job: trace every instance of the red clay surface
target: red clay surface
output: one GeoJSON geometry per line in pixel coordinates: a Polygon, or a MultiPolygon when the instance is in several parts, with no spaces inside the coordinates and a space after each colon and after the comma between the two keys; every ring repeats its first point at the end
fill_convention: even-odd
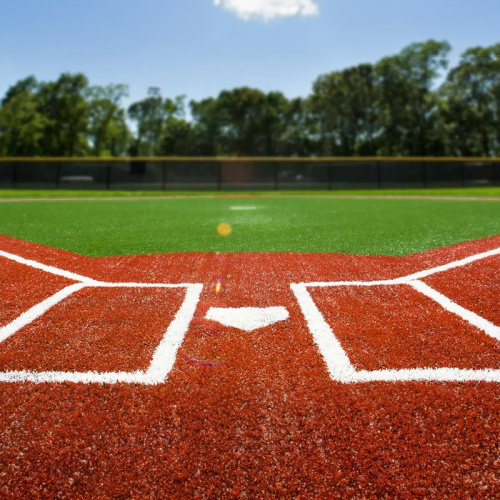
{"type": "Polygon", "coordinates": [[[346,351],[355,367],[368,370],[437,367],[452,367],[468,369],[489,368],[498,368],[500,364],[500,352],[498,341],[472,325],[467,324],[459,317],[445,310],[437,303],[419,293],[408,285],[392,286],[356,287],[339,287],[313,290],[312,296],[346,351]]]}
{"type": "Polygon", "coordinates": [[[115,289],[98,288],[82,290],[68,298],[3,342],[0,351],[0,371],[17,370],[52,371],[132,371],[147,368],[154,351],[183,300],[184,291],[175,289],[147,289],[129,288],[115,289]]]}
{"type": "Polygon", "coordinates": [[[48,274],[46,272],[36,269],[11,261],[6,261],[2,259],[0,270],[0,290],[1,296],[0,319],[0,327],[4,326],[12,321],[25,311],[60,290],[73,282],[65,278],[48,274]]]}
{"type": "Polygon", "coordinates": [[[500,280],[500,266],[498,265],[499,257],[495,256],[471,264],[465,268],[459,269],[454,269],[447,272],[446,280],[444,280],[438,275],[428,277],[425,281],[434,288],[447,296],[451,296],[464,307],[480,315],[494,323],[500,316],[500,298],[498,292],[500,280]]]}
{"type": "MultiPolygon", "coordinates": [[[[500,236],[404,257],[300,254],[183,254],[90,258],[0,236],[0,249],[99,280],[205,284],[201,300],[166,383],[154,386],[130,385],[0,383],[0,498],[215,498],[500,498],[500,388],[498,383],[390,383],[340,384],[331,380],[289,286],[293,282],[390,279],[499,247],[500,236]],[[208,307],[285,306],[291,315],[286,321],[248,333],[203,319],[208,307]],[[217,279],[222,279],[222,293],[215,294],[217,279]]],[[[108,370],[144,368],[158,337],[169,322],[183,292],[120,291],[83,290],[0,345],[0,369],[15,365],[17,369],[108,370]],[[16,341],[17,354],[6,360],[5,348],[16,341]],[[84,315],[88,311],[91,327],[87,336],[84,315]],[[124,327],[121,335],[113,335],[117,322],[124,327]]],[[[498,342],[403,286],[386,288],[377,300],[374,287],[361,293],[312,292],[356,367],[368,369],[423,366],[500,367],[498,342]]],[[[461,305],[499,325],[499,256],[423,280],[461,305]]],[[[11,318],[39,299],[27,293],[31,277],[18,278],[19,265],[1,257],[0,317],[11,318]]],[[[42,299],[71,282],[47,274],[47,293],[37,292],[42,299]]],[[[31,278],[37,291],[43,283],[38,270],[31,278]]]]}

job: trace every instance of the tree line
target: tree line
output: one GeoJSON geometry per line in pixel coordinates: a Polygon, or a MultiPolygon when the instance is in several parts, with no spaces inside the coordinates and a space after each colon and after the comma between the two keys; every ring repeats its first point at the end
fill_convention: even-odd
{"type": "Polygon", "coordinates": [[[448,69],[449,42],[429,40],[409,45],[397,54],[386,57],[374,64],[363,64],[319,76],[313,83],[311,94],[304,98],[288,99],[279,91],[268,92],[246,87],[222,91],[218,96],[187,103],[184,96],[173,98],[150,95],[124,109],[122,102],[128,95],[128,86],[121,84],[92,87],[84,74],[62,74],[57,81],[40,82],[33,76],[19,81],[8,89],[0,104],[0,156],[11,156],[257,156],[500,156],[500,44],[471,48],[464,52],[456,66],[448,69]]]}

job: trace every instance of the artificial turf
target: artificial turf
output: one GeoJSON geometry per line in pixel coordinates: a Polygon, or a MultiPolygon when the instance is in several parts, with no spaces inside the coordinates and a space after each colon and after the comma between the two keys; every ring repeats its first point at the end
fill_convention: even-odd
{"type": "Polygon", "coordinates": [[[150,190],[146,191],[136,190],[107,190],[27,189],[0,189],[0,199],[25,198],[63,198],[126,197],[161,197],[210,196],[239,195],[283,197],[296,196],[300,197],[305,195],[324,196],[330,197],[335,196],[431,196],[468,197],[496,197],[500,199],[500,186],[483,186],[479,187],[453,187],[413,188],[388,189],[324,190],[305,190],[253,191],[185,191],[181,190],[175,191],[160,191],[150,190]]]}
{"type": "Polygon", "coordinates": [[[474,239],[500,234],[500,203],[488,201],[393,199],[339,199],[322,196],[292,196],[275,197],[225,198],[194,197],[165,199],[103,200],[35,201],[0,203],[0,233],[91,256],[201,251],[210,252],[330,252],[364,254],[402,255],[474,239]],[[219,235],[215,229],[222,222],[230,224],[233,232],[225,237],[219,235]],[[252,210],[242,210],[241,207],[256,207],[252,210]]]}

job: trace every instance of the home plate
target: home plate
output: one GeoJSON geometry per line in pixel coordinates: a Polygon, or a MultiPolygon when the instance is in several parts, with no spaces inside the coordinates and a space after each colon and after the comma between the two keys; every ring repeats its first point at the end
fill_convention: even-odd
{"type": "Polygon", "coordinates": [[[215,321],[229,327],[234,327],[248,332],[271,325],[288,318],[289,316],[288,310],[284,307],[273,307],[261,308],[253,307],[231,308],[217,308],[211,307],[204,318],[215,321]]]}

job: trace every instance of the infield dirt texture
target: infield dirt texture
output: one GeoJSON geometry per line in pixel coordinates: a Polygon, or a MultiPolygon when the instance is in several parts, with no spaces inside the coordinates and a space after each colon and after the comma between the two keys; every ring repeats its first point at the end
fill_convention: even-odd
{"type": "Polygon", "coordinates": [[[499,498],[500,372],[500,235],[403,257],[284,253],[186,253],[92,258],[0,235],[0,289],[3,297],[0,321],[0,498],[393,498],[499,498]]]}

